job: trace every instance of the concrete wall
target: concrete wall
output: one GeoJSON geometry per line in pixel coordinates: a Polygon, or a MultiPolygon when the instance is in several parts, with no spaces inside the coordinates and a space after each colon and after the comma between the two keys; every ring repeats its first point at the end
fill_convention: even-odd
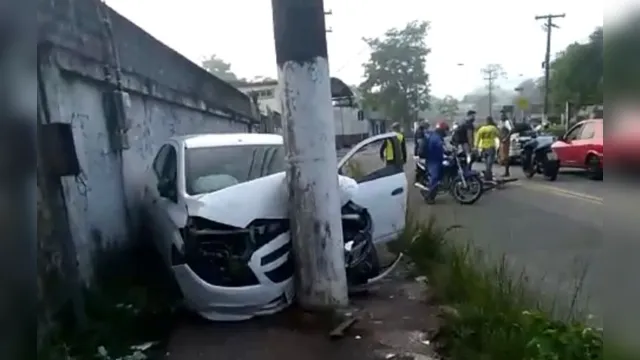
{"type": "Polygon", "coordinates": [[[161,142],[173,135],[213,132],[247,132],[253,114],[249,98],[229,85],[214,77],[158,42],[138,28],[115,13],[111,14],[114,25],[114,41],[121,54],[123,75],[122,84],[130,99],[125,112],[127,127],[123,130],[129,144],[128,148],[120,149],[113,139],[118,125],[105,103],[106,96],[114,91],[114,85],[105,77],[101,38],[97,33],[97,17],[91,1],[56,0],[39,2],[39,20],[43,21],[38,49],[40,92],[47,114],[46,123],[68,123],[72,125],[75,144],[82,173],[78,178],[64,177],[61,182],[71,235],[75,248],[81,276],[87,281],[91,279],[95,253],[98,249],[125,244],[134,239],[132,230],[136,228],[142,178],[161,142]],[[51,31],[43,35],[43,28],[51,31]]]}
{"type": "Polygon", "coordinates": [[[333,109],[335,133],[336,133],[336,146],[340,148],[348,146],[353,146],[370,135],[371,131],[370,126],[370,122],[366,120],[358,121],[357,114],[359,109],[355,108],[341,107],[334,107],[333,109]]]}

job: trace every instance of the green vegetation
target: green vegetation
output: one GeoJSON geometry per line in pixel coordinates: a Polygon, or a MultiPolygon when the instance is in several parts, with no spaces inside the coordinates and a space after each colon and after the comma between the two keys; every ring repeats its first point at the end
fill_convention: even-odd
{"type": "Polygon", "coordinates": [[[55,315],[56,325],[47,335],[38,349],[38,359],[45,360],[97,359],[102,360],[138,360],[158,358],[175,319],[176,292],[169,277],[158,276],[165,273],[164,267],[158,263],[157,256],[145,249],[109,249],[101,252],[98,257],[102,261],[97,265],[95,285],[84,291],[85,315],[81,325],[64,312],[55,315]]]}
{"type": "MultiPolygon", "coordinates": [[[[546,306],[530,288],[525,274],[514,278],[504,260],[497,265],[491,265],[483,253],[475,250],[470,246],[462,246],[452,241],[447,234],[448,230],[438,228],[433,220],[425,225],[411,225],[402,240],[403,246],[419,272],[427,276],[437,303],[442,305],[442,326],[436,337],[440,352],[445,358],[457,360],[477,359],[482,360],[604,360],[604,334],[602,329],[590,328],[577,314],[562,320],[552,316],[551,308],[546,306]]],[[[632,359],[615,353],[608,347],[607,359],[612,360],[632,359]]]]}
{"type": "Polygon", "coordinates": [[[427,46],[425,41],[429,28],[429,22],[413,21],[400,30],[395,28],[388,30],[381,38],[364,39],[371,50],[370,58],[364,65],[364,80],[359,89],[363,97],[363,103],[368,108],[379,111],[388,118],[394,119],[402,122],[408,130],[411,122],[415,120],[419,111],[430,108],[430,93],[429,76],[426,70],[426,60],[430,50],[427,46]]]}

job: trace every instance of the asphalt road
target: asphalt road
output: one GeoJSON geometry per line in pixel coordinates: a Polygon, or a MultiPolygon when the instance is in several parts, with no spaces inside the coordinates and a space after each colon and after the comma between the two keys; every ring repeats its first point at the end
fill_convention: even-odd
{"type": "MultiPolygon", "coordinates": [[[[620,184],[614,181],[592,182],[581,173],[563,171],[556,182],[548,182],[539,177],[525,179],[520,169],[512,168],[511,174],[521,180],[502,189],[488,192],[480,201],[472,206],[462,206],[454,203],[451,198],[444,196],[433,206],[425,205],[416,189],[410,191],[410,207],[422,214],[422,218],[434,214],[443,225],[463,225],[456,238],[468,239],[495,259],[504,256],[516,274],[524,269],[532,283],[559,304],[570,305],[578,292],[576,308],[594,316],[594,323],[603,327],[603,318],[606,312],[607,324],[611,331],[621,329],[627,334],[635,334],[629,339],[637,342],[640,325],[640,283],[638,279],[640,272],[640,237],[636,225],[639,220],[640,188],[620,184]],[[604,196],[608,199],[605,207],[604,196]]],[[[413,166],[410,162],[407,166],[408,177],[412,180],[413,166]]]]}
{"type": "MultiPolygon", "coordinates": [[[[495,259],[505,258],[518,275],[523,269],[532,283],[552,300],[566,307],[576,301],[575,309],[594,315],[594,323],[603,327],[605,313],[607,318],[608,333],[619,329],[629,335],[631,341],[640,344],[640,336],[634,335],[640,332],[640,263],[640,232],[637,227],[640,223],[640,187],[618,181],[613,177],[605,181],[590,181],[580,171],[562,171],[556,182],[547,182],[539,176],[526,180],[519,167],[512,167],[512,176],[519,178],[518,182],[509,184],[503,189],[490,191],[478,202],[471,206],[459,206],[448,196],[439,197],[435,206],[426,205],[416,189],[411,186],[409,203],[412,211],[420,214],[419,218],[425,220],[434,214],[443,226],[462,225],[455,238],[471,241],[495,259]],[[603,203],[606,195],[608,204],[603,203]]],[[[411,158],[406,166],[408,179],[413,179],[413,162],[411,158]]],[[[369,158],[372,166],[378,155],[372,154],[363,158],[369,158]]],[[[503,170],[499,167],[494,170],[499,174],[503,170]]]]}

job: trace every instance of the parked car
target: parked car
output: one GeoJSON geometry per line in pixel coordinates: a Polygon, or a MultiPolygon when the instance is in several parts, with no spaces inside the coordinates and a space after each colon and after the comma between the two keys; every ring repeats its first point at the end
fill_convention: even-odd
{"type": "Polygon", "coordinates": [[[584,169],[586,170],[590,179],[597,180],[603,179],[603,136],[604,132],[602,119],[590,119],[579,122],[572,127],[552,145],[553,151],[557,154],[561,167],[584,169]]]}
{"type": "MultiPolygon", "coordinates": [[[[215,321],[237,321],[278,312],[291,304],[294,298],[293,265],[287,202],[288,196],[286,180],[283,137],[271,134],[207,134],[171,138],[161,146],[148,172],[144,189],[144,221],[162,258],[175,277],[187,305],[204,318],[215,321]]],[[[375,257],[375,246],[396,239],[404,229],[407,189],[407,181],[402,166],[387,165],[384,171],[370,173],[360,180],[338,175],[348,279],[351,287],[366,286],[385,276],[391,269],[383,269],[375,257]]],[[[365,140],[353,147],[339,163],[339,169],[366,147],[376,142],[391,140],[399,147],[395,134],[382,134],[365,140]]]]}
{"type": "Polygon", "coordinates": [[[521,155],[524,145],[530,141],[536,132],[529,123],[523,122],[519,122],[513,123],[509,120],[507,120],[507,128],[511,130],[509,141],[509,161],[513,164],[521,162],[521,155]]]}

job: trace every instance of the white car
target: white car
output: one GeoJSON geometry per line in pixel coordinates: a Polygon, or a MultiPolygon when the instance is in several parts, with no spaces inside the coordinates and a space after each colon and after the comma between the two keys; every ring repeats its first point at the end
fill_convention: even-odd
{"type": "MultiPolygon", "coordinates": [[[[277,312],[290,305],[294,297],[294,265],[292,261],[287,204],[284,140],[278,134],[210,134],[174,137],[161,146],[148,172],[144,190],[144,221],[162,258],[174,275],[187,305],[204,318],[215,321],[237,321],[277,312]]],[[[386,269],[380,266],[376,256],[376,245],[396,239],[404,229],[407,189],[407,181],[402,166],[387,166],[358,181],[339,175],[339,180],[348,280],[352,288],[365,287],[388,274],[398,261],[386,269]]],[[[393,133],[374,136],[354,146],[339,163],[339,169],[353,156],[374,142],[387,140],[398,142],[393,133]]]]}

